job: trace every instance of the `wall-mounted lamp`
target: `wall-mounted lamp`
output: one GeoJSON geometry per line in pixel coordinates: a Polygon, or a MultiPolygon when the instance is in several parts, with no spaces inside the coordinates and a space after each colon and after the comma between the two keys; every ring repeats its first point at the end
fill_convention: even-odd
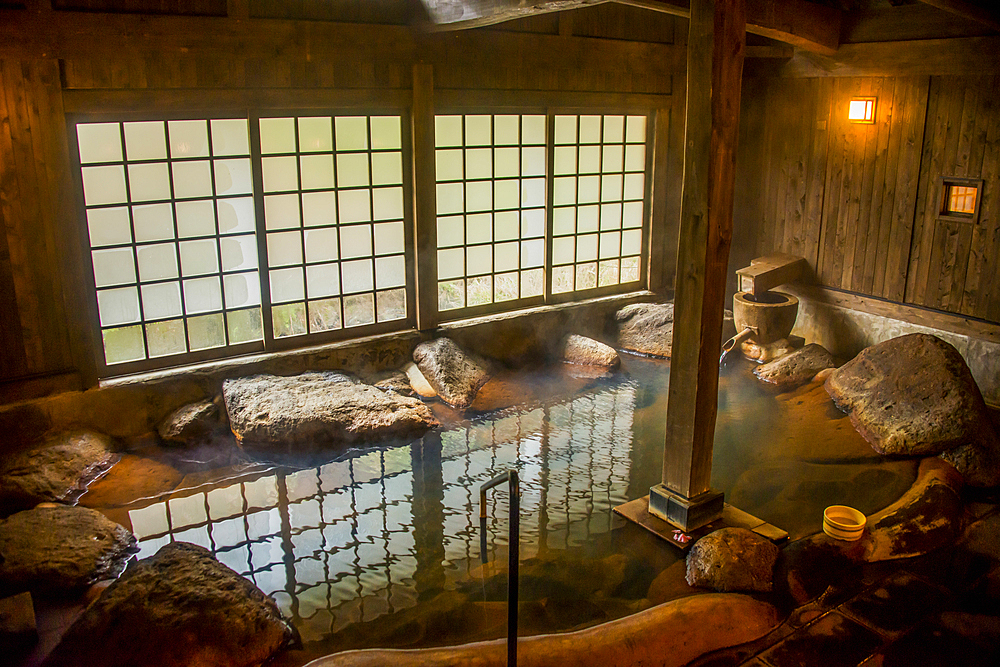
{"type": "Polygon", "coordinates": [[[875,124],[875,107],[877,98],[873,97],[860,97],[850,99],[848,114],[848,121],[855,123],[875,124]]]}

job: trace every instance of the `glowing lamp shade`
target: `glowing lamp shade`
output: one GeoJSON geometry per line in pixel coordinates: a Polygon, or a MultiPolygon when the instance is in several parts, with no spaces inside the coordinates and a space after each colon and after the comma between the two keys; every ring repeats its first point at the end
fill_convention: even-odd
{"type": "Polygon", "coordinates": [[[876,100],[873,96],[866,98],[854,98],[850,100],[848,111],[848,121],[855,123],[862,123],[873,124],[876,100]]]}

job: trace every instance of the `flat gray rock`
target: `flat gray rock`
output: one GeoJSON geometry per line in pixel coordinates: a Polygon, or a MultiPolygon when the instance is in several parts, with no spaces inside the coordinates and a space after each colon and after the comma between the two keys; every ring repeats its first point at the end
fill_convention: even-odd
{"type": "Polygon", "coordinates": [[[36,508],[15,514],[0,523],[0,591],[10,593],[28,590],[36,594],[73,594],[98,581],[117,577],[125,568],[127,560],[137,551],[135,538],[128,530],[94,510],[80,507],[57,506],[36,508]]]}
{"type": "Polygon", "coordinates": [[[114,441],[106,435],[89,431],[79,431],[58,434],[49,438],[40,446],[13,456],[0,467],[0,515],[31,508],[41,502],[58,502],[73,503],[85,492],[89,483],[101,476],[118,461],[119,456],[114,450],[114,441]]]}
{"type": "Polygon", "coordinates": [[[687,566],[686,581],[691,586],[711,588],[721,592],[736,591],[751,591],[768,592],[772,590],[774,567],[780,550],[767,539],[744,528],[724,528],[713,532],[698,540],[687,555],[687,566]]]}
{"type": "Polygon", "coordinates": [[[413,359],[420,372],[441,400],[459,409],[466,409],[472,404],[478,391],[489,380],[490,375],[480,362],[466,353],[449,338],[440,338],[417,345],[413,353],[413,359]]]}
{"type": "Polygon", "coordinates": [[[198,665],[229,667],[249,667],[263,664],[294,639],[296,633],[283,618],[275,603],[247,580],[220,563],[205,548],[179,542],[166,545],[153,556],[134,564],[98,598],[69,629],[43,664],[47,667],[81,667],[97,665],[108,667],[176,667],[198,665]]]}
{"type": "Polygon", "coordinates": [[[213,400],[204,400],[182,406],[174,411],[163,420],[158,427],[158,433],[163,440],[171,443],[184,444],[204,438],[223,426],[223,419],[222,412],[213,400]]]}
{"type": "Polygon", "coordinates": [[[618,346],[623,349],[655,357],[670,358],[671,354],[674,307],[672,303],[638,303],[628,305],[616,312],[615,319],[618,335],[618,346]]]}
{"type": "Polygon", "coordinates": [[[752,372],[760,380],[774,386],[782,391],[796,388],[811,381],[819,371],[837,366],[833,357],[824,347],[814,343],[805,346],[777,360],[755,367],[752,372]]]}
{"type": "Polygon", "coordinates": [[[575,334],[568,334],[561,342],[560,351],[562,360],[569,363],[587,366],[592,366],[610,370],[617,369],[620,364],[620,359],[614,348],[595,340],[575,334]]]}
{"type": "Polygon", "coordinates": [[[419,436],[438,423],[429,408],[418,400],[370,386],[342,373],[330,372],[309,372],[290,377],[259,375],[225,381],[223,391],[230,424],[233,432],[244,447],[285,451],[289,452],[301,449],[321,449],[396,438],[407,438],[419,436]]]}

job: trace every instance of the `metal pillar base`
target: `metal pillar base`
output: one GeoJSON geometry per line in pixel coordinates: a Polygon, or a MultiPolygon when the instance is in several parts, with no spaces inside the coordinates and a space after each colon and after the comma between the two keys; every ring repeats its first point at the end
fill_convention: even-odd
{"type": "Polygon", "coordinates": [[[650,488],[649,503],[649,513],[688,533],[719,519],[722,515],[724,504],[724,493],[712,489],[689,499],[668,489],[662,483],[650,488]]]}

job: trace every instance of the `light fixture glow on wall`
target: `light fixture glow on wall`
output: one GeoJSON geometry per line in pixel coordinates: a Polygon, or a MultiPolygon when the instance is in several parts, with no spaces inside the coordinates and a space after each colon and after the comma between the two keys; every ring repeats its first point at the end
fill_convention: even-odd
{"type": "Polygon", "coordinates": [[[851,98],[848,111],[848,121],[855,123],[862,123],[873,124],[875,121],[875,113],[876,97],[863,97],[859,98],[851,98]]]}

